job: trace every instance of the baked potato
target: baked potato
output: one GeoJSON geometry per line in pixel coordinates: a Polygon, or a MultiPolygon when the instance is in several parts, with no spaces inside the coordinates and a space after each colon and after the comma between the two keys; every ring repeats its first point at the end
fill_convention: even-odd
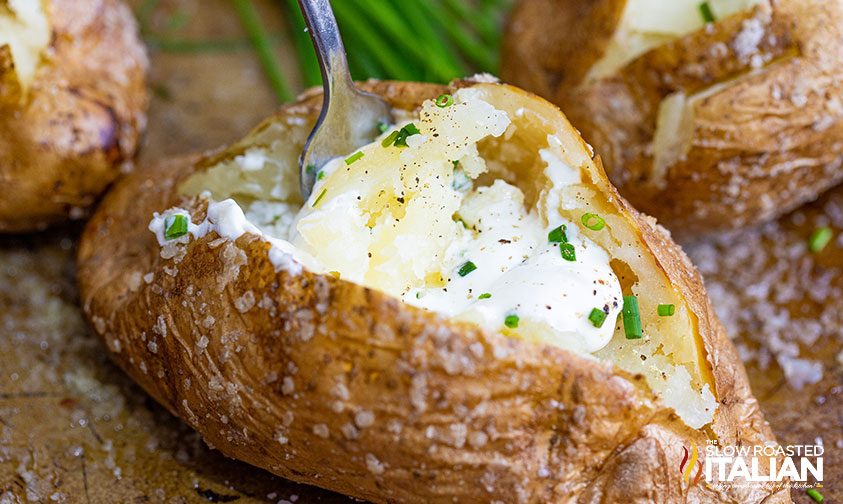
{"type": "Polygon", "coordinates": [[[516,5],[507,30],[502,73],[505,79],[557,102],[604,160],[611,180],[636,208],[656,217],[675,234],[686,237],[743,227],[776,217],[804,203],[842,180],[841,159],[843,103],[843,2],[814,0],[624,0],[523,0],[516,5]]]}
{"type": "Polygon", "coordinates": [[[629,206],[610,184],[597,159],[556,106],[517,88],[492,82],[462,81],[449,86],[371,81],[362,87],[387,99],[398,119],[374,142],[320,169],[312,195],[303,202],[298,189],[297,159],[321,106],[317,92],[281,109],[240,142],[213,154],[173,160],[129,174],[108,194],[82,234],[78,254],[80,297],[86,317],[117,363],[159,401],[222,452],[287,478],[376,502],[430,501],[583,502],[788,501],[786,488],[717,485],[682,478],[683,455],[713,439],[724,445],[776,444],[749,388],[743,367],[708,302],[699,275],[664,230],[629,206]]]}
{"type": "Polygon", "coordinates": [[[137,148],[144,124],[147,101],[145,78],[148,62],[133,16],[122,0],[3,0],[0,4],[0,188],[4,192],[0,202],[0,232],[15,232],[42,229],[52,223],[84,216],[88,207],[130,162],[137,148]]]}

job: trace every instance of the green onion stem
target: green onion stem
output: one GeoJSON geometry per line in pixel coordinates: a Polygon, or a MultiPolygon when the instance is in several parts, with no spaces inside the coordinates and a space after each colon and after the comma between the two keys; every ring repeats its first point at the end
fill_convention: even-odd
{"type": "Polygon", "coordinates": [[[419,5],[425,8],[429,17],[437,22],[441,28],[445,30],[461,52],[477,67],[484,71],[495,72],[497,67],[496,59],[491,50],[475,39],[459,24],[454,22],[443,9],[438,9],[430,3],[426,2],[419,2],[419,5]]]}
{"type": "Polygon", "coordinates": [[[403,13],[408,19],[411,25],[426,43],[422,47],[426,52],[434,54],[434,60],[441,60],[443,66],[447,66],[448,74],[443,80],[447,81],[456,76],[463,76],[469,73],[468,69],[456,56],[452,47],[448,47],[441,33],[427,16],[425,10],[419,5],[424,2],[410,1],[401,4],[403,13]]]}
{"type": "Polygon", "coordinates": [[[254,6],[250,0],[232,0],[233,5],[247,34],[253,45],[263,68],[278,99],[283,102],[291,101],[293,97],[289,90],[280,67],[277,56],[273,51],[269,36],[254,6]]]}
{"type": "Polygon", "coordinates": [[[446,7],[456,14],[463,22],[471,26],[474,30],[481,38],[485,44],[490,44],[497,40],[499,36],[500,28],[496,25],[491,17],[485,16],[468,6],[465,0],[442,0],[446,7]]]}
{"type": "Polygon", "coordinates": [[[338,18],[342,20],[343,27],[358,38],[363,46],[358,49],[364,50],[370,53],[386,71],[389,77],[400,80],[414,80],[414,74],[411,67],[406,62],[406,58],[397,58],[395,53],[388,50],[391,45],[388,41],[381,39],[377,30],[373,30],[368,20],[360,16],[357,8],[343,1],[333,3],[333,7],[338,18]]]}
{"type": "Polygon", "coordinates": [[[292,40],[297,56],[304,84],[307,87],[317,86],[322,83],[321,72],[311,40],[309,35],[306,31],[306,25],[302,14],[299,8],[296,0],[287,0],[288,11],[286,17],[292,40]]]}

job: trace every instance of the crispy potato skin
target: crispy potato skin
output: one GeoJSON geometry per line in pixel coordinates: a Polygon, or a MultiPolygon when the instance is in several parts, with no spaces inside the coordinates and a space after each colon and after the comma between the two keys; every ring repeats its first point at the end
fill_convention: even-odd
{"type": "MultiPolygon", "coordinates": [[[[545,347],[483,331],[404,304],[381,293],[328,276],[277,272],[267,257],[268,244],[249,234],[232,243],[212,235],[190,242],[167,260],[147,226],[153,212],[180,204],[201,220],[205,211],[201,200],[178,195],[175,188],[189,175],[208,166],[215,154],[173,160],[129,174],[109,193],[86,228],[78,248],[81,303],[92,326],[105,341],[115,361],[161,403],[201,433],[209,443],[227,454],[286,477],[375,502],[559,502],[577,499],[583,502],[713,502],[730,499],[740,502],[787,502],[787,492],[735,488],[726,493],[684,483],[678,469],[684,445],[705,445],[706,434],[687,428],[672,411],[661,408],[641,380],[609,366],[554,347],[545,347]]],[[[639,225],[645,241],[697,316],[721,404],[710,432],[724,443],[758,443],[774,440],[747,385],[745,372],[707,300],[698,273],[664,231],[632,209],[609,186],[620,210],[639,225]]],[[[409,83],[369,82],[365,87],[386,97],[395,107],[411,109],[444,91],[440,86],[409,83]]],[[[311,124],[319,110],[319,96],[311,95],[281,110],[270,122],[297,115],[311,124]]]]}
{"type": "Polygon", "coordinates": [[[67,219],[72,209],[86,209],[117,176],[136,151],[146,120],[145,111],[148,100],[145,84],[148,59],[138,35],[136,23],[128,7],[120,0],[49,0],[47,6],[52,32],[52,42],[24,100],[0,100],[0,186],[4,194],[0,201],[0,232],[32,231],[67,219]]]}
{"type": "Polygon", "coordinates": [[[516,7],[507,30],[502,73],[505,79],[557,102],[605,160],[611,179],[635,207],[657,218],[681,238],[742,227],[768,220],[796,207],[843,180],[841,168],[843,76],[843,2],[818,0],[773,0],[773,5],[719,20],[716,24],[649,51],[608,78],[584,83],[587,70],[602,57],[620,19],[626,0],[522,0],[516,7]],[[679,90],[691,94],[722,82],[724,88],[696,104],[689,149],[684,157],[668,167],[664,181],[653,181],[653,141],[660,101],[679,90]],[[759,27],[764,35],[754,38],[759,27]]]}

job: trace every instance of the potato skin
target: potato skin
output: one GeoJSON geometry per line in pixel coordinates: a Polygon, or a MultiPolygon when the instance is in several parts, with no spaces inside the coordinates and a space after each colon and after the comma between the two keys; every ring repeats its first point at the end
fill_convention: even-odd
{"type": "Polygon", "coordinates": [[[5,195],[0,200],[0,232],[32,231],[65,220],[71,215],[81,217],[87,209],[133,157],[146,121],[145,112],[148,100],[145,83],[148,61],[131,10],[120,0],[50,0],[45,3],[53,34],[51,44],[24,100],[0,100],[0,187],[5,195]]]}
{"type": "MultiPolygon", "coordinates": [[[[152,213],[178,204],[191,211],[194,221],[204,218],[203,202],[176,194],[180,181],[213,162],[213,155],[173,160],[132,173],[117,184],[86,227],[79,248],[80,295],[86,316],[119,365],[161,403],[200,432],[209,443],[226,454],[288,478],[376,502],[560,502],[578,499],[584,502],[715,502],[730,498],[742,502],[787,502],[786,490],[736,489],[721,493],[702,485],[686,485],[678,472],[683,445],[705,446],[706,433],[689,429],[670,411],[663,408],[635,376],[554,347],[540,346],[480,330],[404,304],[384,294],[328,276],[277,272],[267,257],[268,244],[248,234],[231,243],[210,235],[164,253],[147,227],[152,213]]],[[[721,404],[710,431],[725,444],[775,442],[750,392],[742,366],[706,298],[698,273],[665,233],[632,209],[607,185],[620,211],[639,224],[643,237],[677,289],[684,293],[698,320],[721,404]]],[[[386,97],[396,107],[411,109],[444,91],[440,86],[409,83],[370,83],[365,87],[386,97]]],[[[285,107],[265,124],[296,116],[311,125],[319,109],[319,96],[311,96],[285,107]]]]}
{"type": "Polygon", "coordinates": [[[604,159],[611,179],[635,207],[656,217],[675,234],[686,239],[702,234],[744,227],[776,217],[796,207],[843,180],[843,130],[841,126],[843,91],[843,2],[818,0],[774,0],[771,5],[727,18],[644,54],[610,77],[588,83],[583,80],[589,68],[602,57],[620,19],[626,0],[531,0],[518,3],[507,30],[502,71],[505,79],[542,95],[559,104],[604,159]],[[696,104],[689,150],[685,156],[668,167],[664,183],[653,183],[653,139],[660,102],[674,92],[694,93],[727,81],[721,90],[696,104]]]}

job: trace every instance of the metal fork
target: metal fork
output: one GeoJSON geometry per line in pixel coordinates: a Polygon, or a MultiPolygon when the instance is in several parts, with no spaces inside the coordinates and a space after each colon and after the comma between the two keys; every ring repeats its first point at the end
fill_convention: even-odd
{"type": "Polygon", "coordinates": [[[358,90],[352,81],[342,39],[329,0],[298,0],[317,54],[322,76],[324,95],[321,113],[306,143],[300,159],[300,184],[302,194],[306,200],[310,195],[314,186],[318,170],[333,158],[351,153],[356,149],[372,141],[379,133],[378,124],[392,122],[391,109],[385,101],[375,95],[358,90]]]}

